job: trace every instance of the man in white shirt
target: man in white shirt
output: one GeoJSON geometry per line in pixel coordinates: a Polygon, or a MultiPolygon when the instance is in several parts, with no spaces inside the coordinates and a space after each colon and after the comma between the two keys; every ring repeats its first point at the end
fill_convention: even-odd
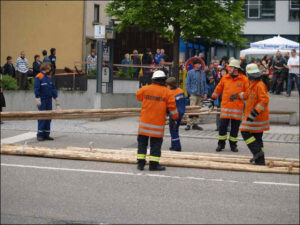
{"type": "Polygon", "coordinates": [[[20,52],[20,57],[16,60],[15,67],[16,74],[17,76],[18,84],[21,90],[26,90],[28,86],[28,81],[27,81],[29,66],[28,61],[25,57],[25,52],[23,51],[20,52]]]}
{"type": "Polygon", "coordinates": [[[297,54],[295,49],[292,49],[291,53],[291,57],[289,59],[287,64],[289,69],[288,81],[287,92],[286,97],[290,97],[291,94],[292,80],[293,79],[295,78],[296,85],[300,96],[300,80],[299,63],[299,57],[297,54]]]}
{"type": "Polygon", "coordinates": [[[93,71],[97,69],[96,67],[97,65],[97,58],[96,51],[94,50],[92,50],[90,55],[88,56],[87,61],[89,64],[87,65],[88,71],[93,71]]]}

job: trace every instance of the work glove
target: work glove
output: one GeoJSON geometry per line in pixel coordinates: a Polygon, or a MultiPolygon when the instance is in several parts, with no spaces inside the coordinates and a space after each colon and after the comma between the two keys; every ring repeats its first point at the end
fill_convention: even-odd
{"type": "Polygon", "coordinates": [[[38,108],[39,107],[41,106],[41,99],[39,98],[34,99],[36,100],[36,104],[38,108]]]}
{"type": "Polygon", "coordinates": [[[258,113],[255,109],[253,109],[247,118],[247,121],[253,122],[256,117],[257,117],[258,113]]]}
{"type": "Polygon", "coordinates": [[[215,100],[211,98],[209,98],[208,101],[209,102],[208,105],[209,109],[213,110],[214,108],[214,102],[215,100]]]}
{"type": "Polygon", "coordinates": [[[56,111],[57,110],[61,110],[60,103],[59,104],[59,99],[57,98],[53,100],[55,100],[56,111]]]}
{"type": "Polygon", "coordinates": [[[230,96],[230,100],[231,102],[237,99],[238,98],[238,94],[234,94],[230,96]]]}
{"type": "Polygon", "coordinates": [[[170,123],[172,130],[177,130],[177,124],[178,126],[177,122],[178,123],[177,121],[172,119],[171,121],[171,125],[170,123]]]}

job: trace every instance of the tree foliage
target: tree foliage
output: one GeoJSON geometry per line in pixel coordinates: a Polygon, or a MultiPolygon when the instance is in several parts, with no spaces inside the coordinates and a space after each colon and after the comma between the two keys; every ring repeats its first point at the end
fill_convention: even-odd
{"type": "Polygon", "coordinates": [[[194,39],[194,37],[199,36],[205,40],[221,39],[225,42],[232,42],[239,45],[243,41],[240,37],[245,22],[244,15],[242,8],[244,1],[240,1],[220,0],[218,1],[210,0],[128,0],[116,0],[108,4],[106,11],[109,15],[114,17],[121,22],[115,27],[119,32],[130,26],[136,26],[148,30],[154,31],[173,40],[174,36],[174,28],[177,27],[180,31],[180,35],[185,40],[190,39],[194,39]]]}
{"type": "Polygon", "coordinates": [[[115,0],[107,5],[106,11],[109,15],[114,17],[118,21],[120,21],[116,27],[116,31],[121,31],[129,26],[133,26],[148,30],[154,31],[174,42],[174,64],[179,59],[179,37],[182,37],[184,40],[193,39],[200,36],[204,40],[209,41],[218,39],[222,40],[226,43],[231,42],[238,46],[242,45],[244,41],[240,36],[243,27],[246,22],[242,8],[244,1],[240,0],[115,0]]]}

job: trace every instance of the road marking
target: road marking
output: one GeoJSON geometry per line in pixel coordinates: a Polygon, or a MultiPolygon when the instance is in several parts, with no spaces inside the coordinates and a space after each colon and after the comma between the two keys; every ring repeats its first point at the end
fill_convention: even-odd
{"type": "Polygon", "coordinates": [[[274,185],[289,186],[294,186],[299,187],[299,184],[284,183],[280,183],[268,182],[258,181],[252,182],[255,184],[261,184],[270,185],[274,185]]]}
{"type": "Polygon", "coordinates": [[[23,141],[34,138],[35,136],[36,138],[36,132],[29,132],[25,133],[11,137],[6,138],[2,139],[1,138],[1,143],[4,143],[11,144],[23,141]]]}
{"type": "MultiPolygon", "coordinates": [[[[61,168],[55,167],[51,167],[35,166],[31,165],[11,164],[1,163],[1,166],[12,167],[37,169],[48,170],[66,171],[77,172],[94,173],[109,174],[119,175],[136,176],[154,177],[165,178],[173,179],[192,180],[207,181],[218,182],[239,183],[246,183],[246,182],[230,180],[216,179],[207,178],[195,177],[188,177],[174,176],[168,175],[140,173],[125,172],[113,171],[95,170],[83,169],[61,168]]],[[[273,185],[292,186],[299,187],[299,184],[285,183],[277,183],[258,181],[254,181],[253,184],[260,184],[273,185]]]]}

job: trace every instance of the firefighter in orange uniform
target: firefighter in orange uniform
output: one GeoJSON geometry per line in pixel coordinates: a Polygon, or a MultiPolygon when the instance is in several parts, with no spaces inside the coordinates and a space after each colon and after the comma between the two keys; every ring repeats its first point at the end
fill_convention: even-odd
{"type": "Polygon", "coordinates": [[[225,75],[220,81],[214,91],[212,95],[212,103],[216,99],[222,94],[222,98],[220,116],[220,120],[219,137],[218,146],[215,151],[221,151],[225,148],[227,136],[227,128],[230,121],[231,127],[229,140],[231,151],[238,152],[237,144],[238,138],[238,134],[240,123],[243,113],[244,101],[239,99],[233,100],[235,101],[230,101],[231,95],[241,92],[245,92],[248,88],[249,85],[248,78],[241,73],[240,68],[240,61],[235,59],[231,59],[229,66],[229,74],[225,75]]]}
{"type": "Polygon", "coordinates": [[[138,137],[138,151],[137,158],[138,164],[137,168],[140,170],[143,170],[146,163],[146,156],[149,137],[150,137],[150,149],[149,170],[165,170],[165,167],[160,165],[159,161],[161,154],[161,148],[163,140],[166,115],[168,109],[169,113],[173,120],[177,120],[179,115],[176,106],[175,98],[171,91],[165,86],[166,76],[164,72],[159,70],[153,74],[152,79],[152,84],[150,85],[144,86],[137,91],[136,96],[137,100],[142,102],[142,106],[140,118],[139,122],[138,137]]]}
{"type": "Polygon", "coordinates": [[[230,100],[234,101],[236,99],[246,100],[246,103],[244,115],[240,128],[243,138],[253,155],[253,159],[250,160],[251,163],[255,163],[257,165],[265,165],[265,160],[264,153],[262,135],[263,137],[263,132],[269,130],[269,107],[268,109],[269,100],[268,91],[262,80],[262,76],[259,70],[257,65],[255,63],[247,65],[246,70],[250,83],[249,89],[247,91],[232,95],[230,100]]]}

